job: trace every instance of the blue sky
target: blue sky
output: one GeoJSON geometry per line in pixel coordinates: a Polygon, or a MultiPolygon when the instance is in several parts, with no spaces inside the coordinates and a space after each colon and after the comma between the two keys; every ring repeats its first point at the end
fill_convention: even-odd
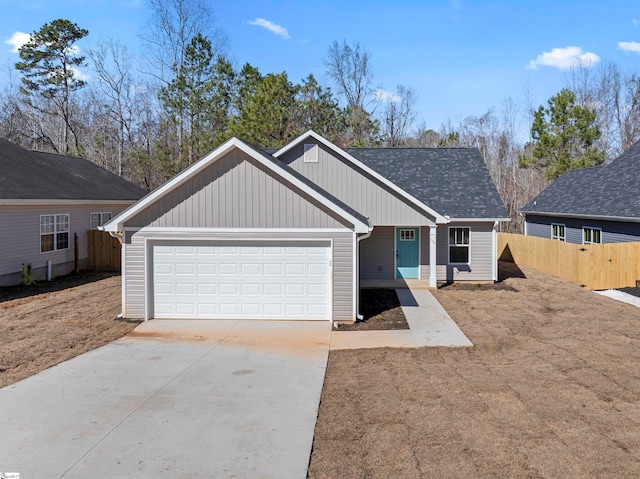
{"type": "MultiPolygon", "coordinates": [[[[222,0],[211,3],[216,23],[229,37],[231,58],[239,65],[249,62],[263,73],[286,71],[292,81],[297,82],[311,73],[323,84],[327,84],[323,59],[333,40],[362,43],[371,54],[375,87],[393,92],[398,84],[414,87],[418,94],[418,120],[435,129],[448,120],[456,122],[469,115],[480,115],[493,105],[499,113],[504,99],[511,96],[523,109],[527,90],[534,107],[542,104],[566,84],[567,67],[586,59],[596,68],[612,60],[624,69],[640,70],[640,3],[627,1],[475,1],[467,0],[415,1],[378,1],[354,2],[347,0],[264,1],[222,0]]],[[[66,18],[89,30],[90,34],[78,44],[81,50],[100,40],[115,38],[125,43],[134,53],[141,50],[140,35],[151,15],[145,0],[0,0],[0,66],[11,66],[18,58],[10,41],[21,38],[15,32],[30,33],[55,18],[66,18]]]]}

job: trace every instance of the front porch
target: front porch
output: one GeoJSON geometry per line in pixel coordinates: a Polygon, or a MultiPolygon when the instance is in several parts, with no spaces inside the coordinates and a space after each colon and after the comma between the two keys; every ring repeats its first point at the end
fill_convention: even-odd
{"type": "Polygon", "coordinates": [[[430,285],[429,279],[360,279],[360,288],[365,289],[383,288],[386,289],[400,289],[404,288],[413,289],[436,289],[436,287],[430,285]]]}

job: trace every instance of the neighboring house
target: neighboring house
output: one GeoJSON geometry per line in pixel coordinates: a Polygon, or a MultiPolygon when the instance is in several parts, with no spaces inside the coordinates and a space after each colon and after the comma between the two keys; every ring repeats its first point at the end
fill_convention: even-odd
{"type": "Polygon", "coordinates": [[[525,234],[528,235],[580,244],[640,241],[640,142],[638,142],[606,166],[568,171],[557,179],[521,210],[525,218],[525,234]]]}
{"type": "Polygon", "coordinates": [[[85,268],[87,261],[87,230],[98,228],[144,195],[144,190],[84,159],[68,156],[33,151],[22,148],[4,139],[0,139],[0,238],[4,249],[0,256],[0,285],[20,284],[23,265],[31,265],[34,280],[46,278],[49,263],[52,277],[72,272],[75,266],[76,254],[74,247],[76,233],[78,237],[78,268],[85,268]]]}
{"type": "Polygon", "coordinates": [[[457,280],[488,281],[497,280],[496,233],[498,222],[509,218],[477,149],[342,149],[311,131],[277,151],[257,149],[236,138],[231,139],[109,222],[103,229],[123,236],[123,316],[133,318],[219,318],[355,320],[358,314],[358,299],[361,280],[397,282],[423,280],[423,284],[435,288],[437,281],[457,280]]]}

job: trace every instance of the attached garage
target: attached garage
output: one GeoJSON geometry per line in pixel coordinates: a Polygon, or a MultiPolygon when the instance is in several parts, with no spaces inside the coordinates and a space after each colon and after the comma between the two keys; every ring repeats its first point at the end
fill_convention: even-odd
{"type": "Polygon", "coordinates": [[[314,241],[236,241],[220,242],[202,241],[172,242],[153,244],[153,318],[216,319],[253,319],[328,320],[332,318],[331,297],[331,243],[314,241]]]}
{"type": "Polygon", "coordinates": [[[243,142],[233,138],[112,220],[104,229],[120,236],[123,244],[123,316],[129,318],[156,319],[221,319],[353,321],[356,316],[357,296],[356,251],[358,235],[369,233],[372,228],[367,219],[286,165],[243,142]]]}

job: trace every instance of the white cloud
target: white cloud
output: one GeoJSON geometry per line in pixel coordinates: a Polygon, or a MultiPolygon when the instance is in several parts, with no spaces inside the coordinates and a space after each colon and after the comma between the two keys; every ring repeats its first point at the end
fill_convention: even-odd
{"type": "Polygon", "coordinates": [[[248,24],[262,27],[277,35],[281,36],[284,39],[289,39],[290,37],[287,29],[283,27],[268,20],[261,18],[256,18],[255,20],[247,22],[248,24]]]}
{"type": "Polygon", "coordinates": [[[618,42],[618,48],[623,51],[640,53],[640,43],[631,41],[632,42],[618,42]]]}
{"type": "Polygon", "coordinates": [[[451,5],[456,11],[460,11],[462,8],[462,4],[460,0],[451,0],[451,5]]]}
{"type": "Polygon", "coordinates": [[[632,23],[634,27],[638,26],[639,22],[640,23],[638,19],[634,17],[632,20],[632,23]]]}
{"type": "Polygon", "coordinates": [[[384,102],[399,102],[402,98],[396,94],[392,92],[381,89],[375,90],[373,95],[376,100],[384,102]]]}
{"type": "Polygon", "coordinates": [[[30,35],[22,32],[17,31],[12,34],[10,39],[4,41],[5,44],[13,46],[9,51],[12,53],[18,53],[20,47],[27,43],[30,39],[30,35]]]}
{"type": "Polygon", "coordinates": [[[544,52],[537,56],[535,60],[531,60],[527,68],[530,69],[536,69],[540,66],[546,66],[556,68],[561,70],[565,70],[576,67],[583,66],[589,67],[594,65],[600,61],[600,57],[596,54],[591,52],[585,52],[579,47],[569,46],[564,48],[554,48],[548,52],[544,52]]]}
{"type": "Polygon", "coordinates": [[[70,67],[73,73],[74,78],[83,81],[87,81],[91,78],[86,74],[76,68],[72,67],[70,67]]]}

